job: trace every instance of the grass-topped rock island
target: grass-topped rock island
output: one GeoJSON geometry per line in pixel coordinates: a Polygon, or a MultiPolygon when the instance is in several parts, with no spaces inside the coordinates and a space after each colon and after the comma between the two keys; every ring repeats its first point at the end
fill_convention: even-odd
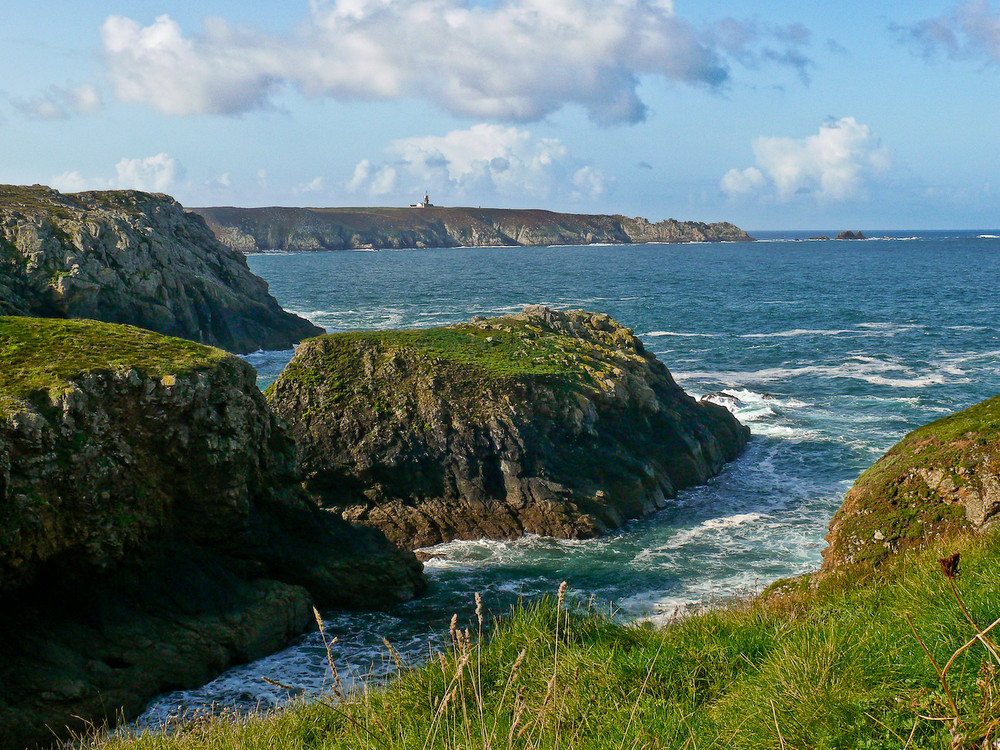
{"type": "Polygon", "coordinates": [[[750,433],[724,407],[696,402],[675,384],[669,372],[629,330],[606,315],[529,306],[521,314],[435,329],[332,334],[307,341],[266,394],[278,414],[288,421],[298,443],[308,488],[350,520],[379,528],[402,546],[419,547],[453,539],[513,538],[529,533],[575,538],[595,536],[663,506],[678,490],[705,481],[741,452],[750,433]]]}

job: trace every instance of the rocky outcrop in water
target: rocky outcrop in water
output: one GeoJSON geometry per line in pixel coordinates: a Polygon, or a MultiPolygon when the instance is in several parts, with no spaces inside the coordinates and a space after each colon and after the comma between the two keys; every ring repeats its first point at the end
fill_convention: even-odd
{"type": "Polygon", "coordinates": [[[522,314],[436,329],[338,334],[306,341],[266,395],[275,410],[289,422],[299,444],[308,488],[350,520],[379,528],[400,545],[418,547],[453,539],[488,538],[507,539],[530,533],[573,538],[592,537],[662,507],[679,490],[705,481],[741,452],[750,433],[723,406],[695,402],[675,384],[669,372],[630,331],[607,316],[580,311],[561,312],[538,306],[525,308],[522,314]]]}
{"type": "Polygon", "coordinates": [[[862,240],[867,239],[861,231],[853,232],[849,230],[838,232],[834,239],[839,240],[862,240]]]}
{"type": "Polygon", "coordinates": [[[564,245],[741,241],[753,240],[744,231],[729,223],[680,222],[672,219],[654,223],[645,219],[613,215],[567,214],[535,210],[428,207],[423,208],[248,208],[217,207],[190,209],[205,219],[223,245],[245,253],[279,250],[325,250],[391,248],[564,245]]]}
{"type": "Polygon", "coordinates": [[[831,522],[823,568],[829,571],[849,564],[878,565],[891,555],[912,547],[923,546],[949,534],[980,529],[995,522],[1000,514],[1000,396],[914,430],[858,478],[831,522]]]}
{"type": "Polygon", "coordinates": [[[324,332],[304,319],[283,310],[268,292],[267,283],[251,273],[242,254],[219,243],[200,217],[187,213],[171,197],[131,191],[88,192],[66,195],[45,187],[0,186],[0,315],[84,318],[129,324],[243,353],[264,349],[287,349],[302,339],[324,332]]]}
{"type": "Polygon", "coordinates": [[[355,527],[320,509],[302,492],[293,439],[256,389],[254,370],[239,358],[189,342],[159,336],[136,328],[85,321],[0,318],[0,643],[0,748],[20,748],[96,724],[135,716],[150,697],[167,690],[198,686],[233,664],[257,658],[286,645],[311,623],[311,606],[369,607],[409,599],[425,586],[419,563],[373,530],[355,527]]]}

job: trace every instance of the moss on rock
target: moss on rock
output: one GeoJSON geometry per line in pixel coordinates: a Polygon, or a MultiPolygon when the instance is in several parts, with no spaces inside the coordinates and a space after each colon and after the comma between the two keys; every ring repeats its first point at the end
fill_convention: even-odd
{"type": "Polygon", "coordinates": [[[1000,511],[1000,400],[998,396],[914,430],[858,478],[831,522],[828,547],[824,552],[824,569],[830,569],[853,563],[879,565],[890,555],[904,549],[920,546],[943,535],[983,527],[1000,511]]]}

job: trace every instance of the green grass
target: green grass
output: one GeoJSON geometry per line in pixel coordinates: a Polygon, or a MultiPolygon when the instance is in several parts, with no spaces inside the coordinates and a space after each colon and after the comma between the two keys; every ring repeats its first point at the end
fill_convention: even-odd
{"type": "Polygon", "coordinates": [[[309,340],[309,357],[297,357],[290,362],[279,379],[266,392],[268,396],[285,384],[298,383],[321,388],[325,399],[334,403],[345,403],[362,395],[355,390],[365,350],[376,351],[381,361],[391,359],[394,353],[403,350],[416,354],[424,367],[420,377],[445,379],[469,394],[530,378],[541,379],[563,386],[600,390],[599,381],[613,373],[614,365],[608,361],[608,349],[587,341],[556,333],[525,322],[509,318],[488,320],[488,327],[466,324],[440,328],[336,333],[309,340]]]}
{"type": "MultiPolygon", "coordinates": [[[[930,550],[897,558],[863,581],[861,569],[776,586],[760,598],[728,604],[680,620],[665,628],[618,624],[599,612],[567,608],[556,598],[524,605],[484,637],[474,621],[469,636],[453,632],[452,649],[422,666],[406,668],[386,686],[366,688],[342,701],[296,702],[283,711],[247,718],[203,717],[180,723],[167,732],[97,740],[99,750],[323,748],[692,748],[978,748],[997,739],[1000,716],[1000,658],[975,641],[955,658],[945,677],[947,694],[936,671],[976,635],[930,550]]],[[[951,543],[963,556],[956,590],[981,631],[1000,616],[1000,537],[993,535],[951,543]]]]}
{"type": "Polygon", "coordinates": [[[67,387],[73,379],[87,373],[123,371],[133,368],[148,377],[161,378],[167,375],[178,376],[191,371],[208,367],[230,356],[223,351],[192,342],[153,333],[136,327],[92,321],[10,317],[0,317],[0,415],[15,401],[67,387]]]}

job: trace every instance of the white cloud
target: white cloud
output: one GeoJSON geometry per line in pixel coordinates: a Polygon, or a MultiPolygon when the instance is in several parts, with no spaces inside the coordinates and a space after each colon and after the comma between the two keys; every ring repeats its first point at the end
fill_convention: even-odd
{"type": "Polygon", "coordinates": [[[123,157],[115,166],[115,175],[111,177],[86,177],[77,171],[67,172],[52,178],[52,186],[64,192],[77,192],[87,190],[122,189],[132,189],[150,192],[169,192],[181,177],[183,170],[173,157],[164,152],[153,156],[142,158],[133,158],[123,157]]]}
{"type": "Polygon", "coordinates": [[[608,181],[601,171],[574,158],[559,139],[536,138],[529,132],[518,128],[489,124],[478,124],[468,129],[453,131],[444,136],[416,137],[394,141],[387,150],[390,160],[382,165],[366,160],[359,162],[346,186],[350,191],[376,197],[394,194],[401,199],[422,197],[425,189],[453,200],[470,200],[477,205],[494,198],[533,200],[557,198],[594,199],[606,193],[608,181]]]}
{"type": "Polygon", "coordinates": [[[117,94],[122,100],[143,103],[169,114],[236,114],[268,106],[271,95],[286,82],[310,96],[352,100],[426,99],[454,115],[522,122],[537,120],[569,103],[581,106],[599,123],[635,122],[644,118],[646,107],[636,92],[641,76],[654,76],[675,82],[718,87],[730,78],[725,54],[740,62],[763,57],[804,70],[807,59],[791,51],[809,40],[782,30],[756,33],[753,39],[740,37],[735,54],[675,15],[672,0],[508,0],[484,6],[464,0],[312,0],[311,14],[294,35],[272,35],[246,28],[235,29],[220,19],[206,19],[201,32],[187,37],[175,21],[165,14],[145,28],[127,17],[108,16],[101,29],[106,59],[117,94]],[[750,47],[764,37],[779,39],[781,49],[751,54],[750,47]]]}
{"type": "Polygon", "coordinates": [[[41,95],[24,99],[11,99],[12,105],[23,114],[31,119],[54,120],[67,119],[74,115],[91,115],[100,111],[104,106],[97,88],[90,84],[79,84],[66,87],[51,86],[41,95]]]}
{"type": "Polygon", "coordinates": [[[822,124],[817,134],[800,139],[761,136],[754,141],[753,146],[757,167],[730,170],[721,180],[721,189],[731,197],[776,194],[779,199],[786,200],[797,194],[810,193],[819,201],[840,201],[862,196],[869,181],[891,169],[891,155],[868,126],[860,124],[852,116],[822,124]]]}

